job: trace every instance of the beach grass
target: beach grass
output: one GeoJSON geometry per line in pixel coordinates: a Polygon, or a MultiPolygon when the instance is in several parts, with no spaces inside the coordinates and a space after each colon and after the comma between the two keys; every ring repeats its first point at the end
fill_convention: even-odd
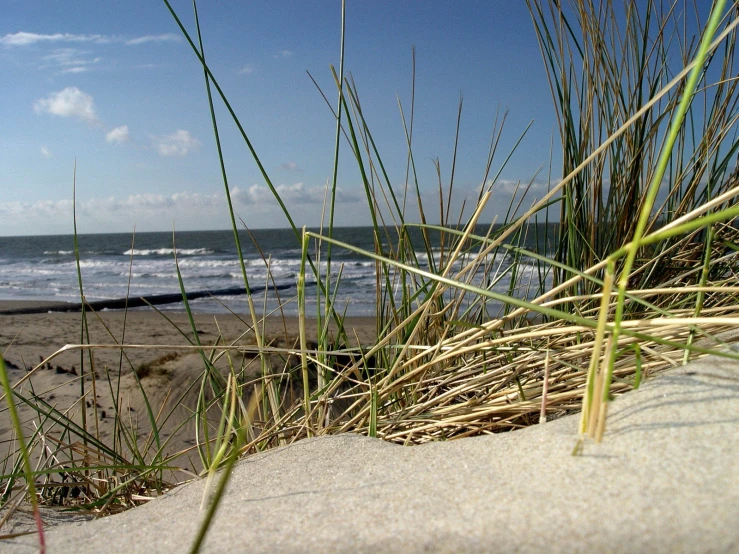
{"type": "MultiPolygon", "coordinates": [[[[8,507],[19,497],[50,504],[61,486],[53,477],[70,474],[85,492],[80,500],[65,497],[63,504],[103,515],[131,507],[172,487],[185,458],[195,452],[209,491],[203,500],[204,522],[192,551],[197,551],[215,514],[231,468],[241,456],[327,433],[356,433],[408,445],[509,431],[580,411],[582,436],[572,438],[576,454],[590,438],[603,441],[611,395],[632,390],[654,373],[709,353],[739,359],[739,354],[725,347],[724,334],[739,324],[739,220],[736,122],[738,118],[734,50],[739,13],[719,0],[694,41],[685,35],[674,6],[624,0],[622,13],[611,2],[577,1],[566,7],[555,1],[527,0],[557,114],[563,176],[537,201],[529,196],[532,180],[514,193],[505,220],[477,232],[511,153],[497,151],[506,116],[495,125],[479,194],[464,212],[452,214],[455,161],[447,183],[438,165],[439,221],[429,221],[416,171],[412,137],[415,96],[399,108],[406,141],[407,179],[393,184],[362,108],[358,86],[344,74],[344,1],[339,68],[332,68],[337,107],[326,101],[336,125],[332,178],[326,192],[326,218],[319,232],[298,229],[206,59],[195,3],[193,34],[167,0],[163,0],[201,65],[230,218],[248,300],[243,332],[253,337],[252,345],[220,335],[203,344],[174,258],[190,329],[181,329],[182,343],[156,347],[126,343],[125,334],[94,345],[85,332],[92,314],[83,311],[79,345],[66,345],[11,386],[0,360],[6,404],[13,415],[16,403],[31,408],[38,424],[33,428],[14,417],[14,432],[20,444],[2,461],[3,502],[8,507]],[[302,254],[297,296],[298,328],[292,343],[274,346],[264,327],[269,314],[252,290],[242,251],[214,106],[221,101],[283,212],[302,254]],[[116,403],[114,441],[107,445],[82,414],[82,421],[26,392],[39,368],[69,350],[80,352],[80,401],[84,403],[87,370],[93,386],[109,388],[116,403]],[[175,418],[174,409],[150,404],[144,380],[152,368],[135,368],[125,353],[137,349],[199,353],[203,371],[174,394],[193,399],[190,414],[177,422],[178,432],[194,435],[193,449],[168,454],[163,426],[175,418]],[[352,336],[341,308],[341,265],[331,261],[337,249],[349,250],[376,263],[376,339],[366,344],[352,336]],[[375,240],[372,252],[336,239],[333,232],[340,148],[349,148],[362,182],[375,240]],[[120,374],[131,370],[146,408],[149,432],[143,437],[126,417],[120,394],[120,374]],[[93,353],[111,349],[121,354],[117,375],[97,383],[93,353]],[[316,282],[315,335],[307,336],[306,282],[316,282]],[[528,250],[525,239],[542,228],[546,222],[545,251],[528,250]]],[[[460,101],[454,159],[463,111],[460,101]]],[[[520,132],[514,150],[525,141],[526,128],[520,132]]]]}

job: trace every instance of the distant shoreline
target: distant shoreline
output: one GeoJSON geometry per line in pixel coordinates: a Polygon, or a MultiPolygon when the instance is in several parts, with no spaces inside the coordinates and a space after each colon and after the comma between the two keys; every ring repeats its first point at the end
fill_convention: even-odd
{"type": "Polygon", "coordinates": [[[10,300],[0,299],[0,313],[7,312],[19,312],[28,309],[35,309],[47,311],[52,311],[64,309],[69,307],[71,303],[62,301],[40,300],[10,300]]]}
{"type": "MultiPolygon", "coordinates": [[[[157,305],[168,305],[182,303],[183,295],[189,300],[221,296],[237,296],[246,294],[246,287],[229,287],[219,289],[194,291],[183,293],[178,292],[174,293],[156,294],[141,296],[133,296],[92,301],[86,301],[85,305],[89,308],[96,311],[107,310],[121,310],[129,308],[146,307],[157,305]]],[[[0,314],[10,315],[15,314],[23,314],[44,313],[52,311],[69,312],[81,312],[83,307],[82,303],[76,302],[54,302],[50,304],[39,301],[39,305],[24,306],[7,309],[0,308],[0,314]]],[[[280,291],[294,288],[295,284],[271,285],[251,288],[251,292],[263,292],[266,288],[273,291],[280,291]]],[[[306,283],[306,286],[313,286],[315,283],[306,283]]]]}
{"type": "MultiPolygon", "coordinates": [[[[63,310],[74,304],[60,301],[26,300],[12,300],[0,299],[0,317],[5,316],[9,317],[27,315],[37,317],[47,315],[62,318],[58,321],[64,321],[68,318],[75,317],[75,313],[63,310]],[[24,314],[19,311],[27,308],[33,308],[41,310],[33,314],[24,314]]],[[[367,329],[368,335],[360,334],[366,338],[375,333],[375,316],[351,315],[344,318],[347,328],[355,326],[362,329],[367,329]]],[[[270,327],[274,326],[275,331],[284,327],[297,333],[298,317],[294,315],[287,315],[283,317],[278,314],[266,316],[265,320],[270,327]]],[[[225,313],[213,313],[207,312],[201,313],[194,311],[194,319],[212,322],[214,317],[221,321],[229,321],[233,319],[233,314],[225,313]]],[[[161,323],[161,316],[153,310],[143,310],[137,309],[131,312],[136,314],[135,318],[141,318],[148,323],[151,316],[161,323]]],[[[168,309],[166,315],[173,317],[178,321],[185,316],[186,311],[184,307],[179,310],[168,309]]],[[[314,334],[313,323],[317,320],[313,312],[306,314],[306,321],[310,323],[310,329],[314,334]]],[[[106,317],[117,317],[116,314],[122,314],[124,310],[105,310],[106,317]]],[[[236,313],[250,324],[251,320],[247,313],[242,311],[236,313]]],[[[181,320],[185,324],[185,319],[181,320]]],[[[272,329],[269,334],[273,334],[272,329]]]]}

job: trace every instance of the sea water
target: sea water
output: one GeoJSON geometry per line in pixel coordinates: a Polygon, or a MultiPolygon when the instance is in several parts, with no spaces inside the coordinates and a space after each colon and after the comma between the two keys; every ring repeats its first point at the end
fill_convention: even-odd
{"type": "MultiPolygon", "coordinates": [[[[172,233],[90,234],[78,236],[79,262],[85,299],[90,301],[175,293],[180,291],[177,275],[178,266],[187,292],[245,287],[232,231],[193,231],[172,233]]],[[[0,300],[81,301],[72,234],[50,236],[0,237],[0,300]]],[[[299,240],[291,229],[270,229],[239,233],[249,286],[256,290],[274,284],[287,287],[277,293],[256,293],[255,302],[259,310],[273,311],[281,305],[288,316],[297,313],[296,286],[300,265],[301,249],[299,240]]],[[[333,288],[340,270],[341,277],[336,296],[336,307],[348,315],[375,315],[377,294],[376,263],[371,259],[340,247],[332,247],[333,288]]],[[[246,312],[246,295],[203,298],[191,301],[192,310],[203,313],[246,312]]],[[[375,251],[372,227],[335,228],[334,238],[368,251],[375,251]]],[[[474,284],[490,286],[490,268],[495,266],[500,273],[510,264],[513,255],[503,253],[484,271],[480,267],[473,278],[474,284]]],[[[552,247],[541,242],[546,234],[543,228],[530,232],[523,246],[533,250],[548,251],[552,247]]],[[[417,266],[429,270],[429,260],[418,229],[413,229],[413,242],[417,255],[417,266]]],[[[530,283],[541,277],[534,261],[523,261],[518,274],[530,283]]],[[[505,277],[490,288],[502,293],[510,291],[510,277],[505,277]]],[[[315,312],[316,288],[307,291],[308,315],[315,312]]],[[[441,256],[437,234],[431,237],[432,256],[441,256]]],[[[182,302],[160,307],[166,310],[183,310],[182,302]]],[[[309,286],[316,282],[309,269],[307,279],[309,286]]],[[[481,225],[475,232],[485,234],[489,228],[481,225]]],[[[325,261],[318,262],[321,273],[325,273],[325,261]]],[[[311,247],[311,256],[316,260],[316,251],[311,247]]],[[[462,267],[457,263],[450,275],[462,267]]],[[[326,244],[320,256],[326,257],[326,244]]]]}

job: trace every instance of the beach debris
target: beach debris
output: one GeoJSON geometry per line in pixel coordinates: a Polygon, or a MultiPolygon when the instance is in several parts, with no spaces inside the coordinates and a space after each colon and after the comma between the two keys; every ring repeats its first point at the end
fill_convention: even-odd
{"type": "Polygon", "coordinates": [[[8,369],[21,369],[20,367],[9,360],[3,358],[5,365],[8,369]]]}
{"type": "MultiPolygon", "coordinates": [[[[77,370],[76,372],[75,366],[71,366],[71,368],[67,369],[59,365],[55,366],[55,368],[56,374],[64,374],[77,375],[77,370]]],[[[46,369],[51,369],[51,367],[50,367],[46,369]]]]}

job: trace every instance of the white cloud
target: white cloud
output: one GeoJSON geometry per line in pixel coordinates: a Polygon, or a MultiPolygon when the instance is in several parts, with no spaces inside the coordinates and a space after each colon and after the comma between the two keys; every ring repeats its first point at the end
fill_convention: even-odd
{"type": "Polygon", "coordinates": [[[281,164],[282,168],[288,171],[303,172],[302,168],[299,167],[296,163],[291,161],[286,163],[281,164]]]}
{"type": "MultiPolygon", "coordinates": [[[[86,73],[100,67],[104,58],[88,50],[92,49],[99,50],[108,45],[123,45],[136,47],[140,45],[155,44],[165,42],[177,42],[181,40],[179,36],[171,33],[133,37],[126,37],[115,35],[61,33],[45,34],[29,32],[19,32],[0,36],[0,47],[6,50],[30,48],[33,55],[37,56],[35,63],[39,69],[52,71],[57,75],[86,73]]],[[[118,55],[121,48],[116,48],[118,55]]]]}
{"type": "Polygon", "coordinates": [[[43,34],[24,32],[7,34],[0,38],[0,44],[6,46],[24,46],[31,45],[42,42],[50,43],[51,42],[77,42],[100,43],[109,43],[115,41],[115,38],[97,34],[91,35],[86,35],[65,33],[43,34]]]}
{"type": "MultiPolygon", "coordinates": [[[[227,213],[225,194],[220,191],[208,194],[185,192],[170,194],[134,194],[124,197],[87,198],[78,190],[77,219],[80,232],[127,232],[135,227],[140,231],[155,231],[170,230],[173,220],[181,229],[212,229],[223,228],[227,213]]],[[[0,202],[0,234],[69,233],[72,228],[72,200],[13,201],[0,202]]],[[[270,191],[265,186],[255,185],[245,190],[233,187],[231,193],[235,206],[247,220],[258,227],[273,227],[283,225],[279,209],[270,191]]],[[[291,211],[302,222],[308,224],[319,220],[325,187],[304,187],[301,182],[290,185],[281,185],[277,188],[291,211]]],[[[363,219],[355,214],[356,207],[347,205],[338,216],[344,216],[341,225],[355,224],[363,219]]],[[[339,192],[338,201],[348,203],[361,203],[361,199],[339,192]]],[[[94,186],[95,191],[107,188],[100,184],[94,186]]]]}
{"type": "Polygon", "coordinates": [[[181,37],[178,35],[169,33],[167,34],[151,35],[147,35],[128,40],[124,43],[127,45],[138,45],[151,42],[163,42],[180,41],[181,37]]]}
{"type": "MultiPolygon", "coordinates": [[[[285,203],[297,205],[316,204],[323,204],[326,188],[321,186],[306,187],[301,181],[291,184],[280,184],[275,187],[276,192],[285,203]]],[[[232,199],[244,205],[256,205],[263,206],[277,203],[272,191],[265,185],[255,184],[244,190],[234,186],[231,192],[232,199]]],[[[341,189],[337,189],[337,201],[341,203],[351,203],[359,201],[359,197],[345,192],[341,189]]]]}
{"type": "Polygon", "coordinates": [[[97,57],[90,59],[84,57],[90,52],[74,48],[60,48],[52,51],[53,52],[42,57],[42,60],[62,66],[82,66],[100,63],[102,57],[97,57]]]}
{"type": "Polygon", "coordinates": [[[74,74],[81,73],[89,71],[89,67],[79,66],[77,67],[73,67],[65,69],[64,69],[59,73],[66,74],[74,74]]]}
{"type": "Polygon", "coordinates": [[[250,64],[245,64],[238,72],[238,74],[243,75],[249,75],[253,73],[254,69],[252,65],[250,64]]]}
{"type": "Polygon", "coordinates": [[[52,156],[52,154],[50,150],[49,150],[44,144],[40,149],[41,154],[46,158],[51,158],[52,156]]]}
{"type": "MultiPolygon", "coordinates": [[[[529,181],[523,181],[508,179],[499,179],[494,182],[491,179],[486,182],[485,190],[489,190],[492,185],[493,194],[498,193],[503,193],[511,195],[515,193],[522,195],[529,185],[529,181]]],[[[528,190],[528,194],[546,192],[547,190],[547,183],[539,181],[534,181],[528,190]]],[[[478,185],[475,190],[479,192],[480,188],[478,185]]]]}
{"type": "MultiPolygon", "coordinates": [[[[302,198],[308,200],[305,188],[303,182],[298,182],[290,185],[284,184],[277,185],[275,189],[283,201],[298,200],[302,198]]],[[[275,201],[274,196],[267,186],[255,184],[248,188],[249,199],[253,203],[258,204],[275,201]]]]}
{"type": "Polygon", "coordinates": [[[44,69],[48,67],[57,67],[61,68],[60,73],[79,73],[87,71],[93,66],[101,62],[102,57],[89,57],[89,52],[73,48],[58,48],[41,58],[42,64],[39,69],[44,69]]]}
{"type": "Polygon", "coordinates": [[[44,99],[40,99],[35,102],[33,106],[36,113],[46,113],[62,117],[72,117],[80,119],[89,123],[99,123],[99,119],[96,112],[92,96],[82,91],[76,87],[68,87],[58,92],[52,93],[44,99]]]}
{"type": "Polygon", "coordinates": [[[178,130],[170,135],[162,136],[156,136],[152,137],[153,144],[155,148],[161,156],[173,156],[182,157],[199,148],[201,143],[196,139],[186,130],[178,130]]]}
{"type": "MultiPolygon", "coordinates": [[[[216,208],[226,209],[225,199],[222,192],[210,195],[195,193],[183,192],[170,195],[150,194],[136,194],[121,198],[112,197],[78,200],[77,205],[78,216],[83,216],[88,218],[105,220],[112,217],[114,219],[124,216],[135,215],[148,215],[172,217],[180,213],[193,213],[201,209],[216,208]]],[[[72,214],[72,200],[65,199],[54,201],[21,202],[17,201],[0,203],[0,216],[9,217],[25,217],[30,220],[52,216],[64,217],[72,214]]]]}
{"type": "Polygon", "coordinates": [[[113,129],[106,134],[106,141],[109,143],[123,143],[129,141],[129,130],[126,124],[113,129]]]}
{"type": "Polygon", "coordinates": [[[288,58],[293,56],[293,52],[289,50],[285,49],[276,53],[273,57],[276,58],[288,58]]]}
{"type": "Polygon", "coordinates": [[[58,233],[72,227],[72,200],[60,200],[58,201],[37,201],[32,203],[15,201],[0,203],[0,229],[6,228],[13,233],[16,228],[29,225],[31,229],[44,225],[52,225],[61,224],[58,233]]]}
{"type": "Polygon", "coordinates": [[[90,43],[99,44],[122,43],[129,45],[138,45],[151,42],[180,41],[179,35],[173,34],[148,35],[127,39],[117,36],[94,34],[89,35],[83,34],[62,33],[44,34],[25,32],[18,32],[4,35],[0,39],[0,45],[8,47],[28,46],[40,43],[90,43]]]}

